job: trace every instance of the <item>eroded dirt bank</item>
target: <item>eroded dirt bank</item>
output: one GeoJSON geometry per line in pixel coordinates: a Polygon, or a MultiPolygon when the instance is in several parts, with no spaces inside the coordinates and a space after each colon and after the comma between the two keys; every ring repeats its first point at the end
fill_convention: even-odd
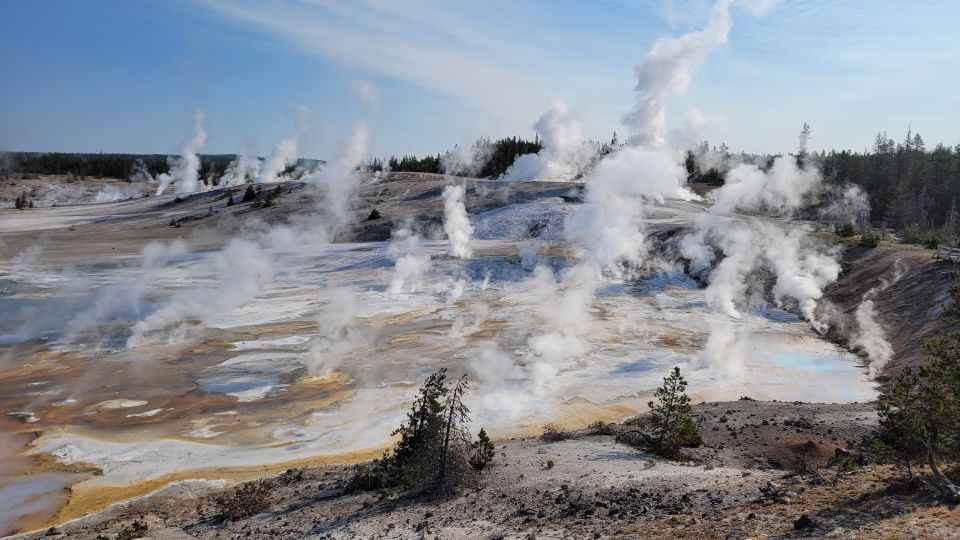
{"type": "Polygon", "coordinates": [[[854,315],[869,290],[887,286],[873,298],[879,320],[894,351],[894,356],[881,372],[880,381],[885,383],[904,367],[922,365],[928,361],[922,343],[936,335],[942,306],[949,298],[949,287],[960,284],[956,276],[960,265],[933,259],[933,250],[901,245],[882,245],[876,248],[849,247],[844,253],[842,261],[844,270],[839,279],[825,289],[825,297],[839,313],[833,320],[838,323],[831,332],[831,337],[840,344],[848,342],[850,333],[855,326],[854,315]]]}
{"type": "Polygon", "coordinates": [[[392,498],[382,499],[374,494],[343,495],[341,487],[350,473],[350,467],[334,466],[291,470],[274,478],[268,511],[237,521],[219,521],[212,500],[222,488],[180,485],[150,497],[119,505],[100,514],[24,537],[114,538],[135,532],[153,538],[661,538],[691,537],[714,538],[833,536],[866,538],[887,537],[955,538],[960,521],[957,511],[915,495],[900,495],[883,490],[894,473],[885,467],[868,466],[845,472],[827,464],[851,447],[855,458],[859,442],[874,428],[876,417],[872,406],[739,401],[696,405],[694,414],[706,444],[688,452],[688,462],[668,462],[648,456],[615,438],[629,427],[615,424],[574,432],[569,439],[548,443],[534,437],[498,441],[496,461],[483,473],[481,486],[443,500],[392,498]],[[773,501],[762,493],[771,483],[785,491],[773,501]],[[820,474],[796,474],[799,462],[820,474]]]}

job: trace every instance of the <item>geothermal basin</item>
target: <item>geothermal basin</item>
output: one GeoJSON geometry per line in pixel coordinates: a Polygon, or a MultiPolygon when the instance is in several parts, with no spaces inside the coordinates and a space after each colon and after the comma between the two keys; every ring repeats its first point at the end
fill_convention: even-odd
{"type": "MultiPolygon", "coordinates": [[[[0,282],[0,412],[0,529],[60,521],[178,482],[230,480],[259,475],[297,463],[348,462],[376,457],[389,442],[424,377],[441,367],[470,376],[469,403],[473,425],[501,437],[538,433],[545,423],[580,427],[596,420],[613,421],[641,412],[670,368],[681,366],[694,401],[756,399],[850,402],[874,399],[875,390],[857,358],[823,339],[793,313],[763,304],[734,319],[710,311],[701,285],[667,262],[631,272],[581,276],[579,249],[562,241],[563,221],[578,206],[550,193],[471,213],[474,234],[469,258],[452,257],[444,239],[344,242],[285,241],[279,234],[198,247],[199,232],[181,246],[165,223],[176,210],[169,199],[42,209],[4,231],[7,237],[36,234],[36,254],[5,251],[0,282]],[[162,223],[164,237],[141,253],[84,252],[76,246],[43,257],[43,230],[90,225],[119,216],[162,223]]],[[[668,201],[647,213],[652,226],[683,226],[703,210],[694,202],[668,201]]]]}

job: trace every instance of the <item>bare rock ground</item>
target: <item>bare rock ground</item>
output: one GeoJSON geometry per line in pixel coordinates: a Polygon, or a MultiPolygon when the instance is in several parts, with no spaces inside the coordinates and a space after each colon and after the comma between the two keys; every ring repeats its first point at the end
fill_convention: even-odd
{"type": "MultiPolygon", "coordinates": [[[[270,190],[280,186],[282,193],[274,207],[255,207],[255,201],[242,202],[245,185],[179,196],[144,197],[103,204],[64,205],[19,211],[0,207],[0,219],[5,225],[0,231],[0,254],[11,257],[33,246],[41,248],[40,261],[47,264],[87,264],[112,261],[118,256],[134,256],[151,241],[188,240],[195,249],[213,249],[221,247],[231,238],[257,234],[270,226],[308,222],[318,223],[325,218],[315,187],[298,182],[285,182],[281,184],[260,184],[257,200],[262,201],[270,190]],[[231,197],[235,204],[227,206],[231,197]]],[[[338,242],[369,242],[389,240],[392,229],[409,220],[422,229],[426,236],[441,235],[443,210],[442,189],[447,184],[464,184],[466,188],[466,207],[471,215],[509,204],[533,201],[537,199],[576,196],[583,184],[556,182],[501,182],[423,173],[393,173],[378,181],[366,177],[351,207],[350,222],[334,240],[338,242]],[[375,208],[382,217],[368,219],[375,208]]],[[[58,179],[46,179],[47,184],[57,185],[58,179]]]]}
{"type": "Polygon", "coordinates": [[[210,538],[782,538],[793,537],[884,538],[960,538],[960,511],[938,504],[923,493],[900,494],[886,488],[897,472],[881,466],[836,467],[836,455],[854,460],[861,440],[870,434],[877,420],[871,404],[844,405],[742,401],[696,405],[696,421],[705,441],[703,447],[689,450],[682,463],[657,459],[616,440],[629,426],[613,424],[570,432],[567,439],[549,443],[533,437],[498,441],[495,461],[483,472],[481,486],[446,498],[381,496],[375,493],[343,494],[342,487],[352,471],[348,466],[294,469],[273,478],[264,511],[236,521],[218,519],[215,497],[236,488],[193,490],[174,487],[49,530],[24,536],[28,538],[210,538]]]}

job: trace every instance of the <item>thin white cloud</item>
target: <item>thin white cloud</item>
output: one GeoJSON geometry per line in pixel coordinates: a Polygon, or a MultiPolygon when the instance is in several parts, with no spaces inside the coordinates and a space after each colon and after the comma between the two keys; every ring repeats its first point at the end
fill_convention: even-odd
{"type": "MultiPolygon", "coordinates": [[[[409,102],[434,113],[420,116],[430,127],[416,143],[405,137],[390,150],[404,152],[410,144],[419,144],[418,150],[435,150],[454,141],[465,145],[477,136],[532,135],[529,125],[556,95],[580,112],[586,136],[606,138],[614,128],[621,131],[620,114],[630,103],[631,71],[656,37],[703,26],[713,0],[628,0],[556,6],[549,2],[439,2],[435,0],[278,0],[270,3],[253,0],[195,0],[220,20],[329,61],[346,67],[345,83],[369,79],[403,83],[423,89],[409,102]]],[[[925,106],[941,113],[956,104],[955,94],[934,91],[918,102],[913,89],[954,87],[958,72],[931,67],[950,64],[957,56],[944,37],[945,21],[956,19],[957,3],[950,0],[921,0],[919,5],[890,3],[785,2],[774,0],[732,0],[735,23],[729,46],[693,79],[690,93],[672,98],[671,107],[678,111],[696,108],[726,121],[715,122],[704,135],[755,151],[777,151],[786,132],[791,142],[795,124],[817,118],[822,143],[857,147],[865,130],[889,129],[912,120],[924,123],[924,136],[949,140],[950,122],[923,115],[925,106]],[[875,101],[884,101],[886,116],[878,117],[875,101]],[[868,128],[850,124],[870,117],[868,128]],[[748,15],[770,11],[762,21],[748,15]],[[932,25],[937,31],[920,31],[932,25]],[[872,88],[864,98],[862,88],[872,88]]],[[[377,96],[379,103],[391,99],[385,88],[377,96]]],[[[389,128],[382,125],[377,137],[388,137],[389,128]]]]}
{"type": "Polygon", "coordinates": [[[378,102],[378,90],[370,81],[354,79],[356,80],[351,81],[351,87],[356,97],[365,104],[371,106],[376,106],[378,102]]]}
{"type": "Polygon", "coordinates": [[[484,35],[474,26],[454,15],[416,2],[395,3],[373,0],[352,2],[339,0],[308,0],[300,2],[230,2],[223,0],[201,0],[202,4],[247,25],[289,41],[306,51],[329,59],[355,69],[389,76],[415,85],[458,97],[482,109],[488,109],[500,97],[490,89],[509,89],[513,95],[527,93],[530,73],[521,67],[535,55],[527,44],[515,48],[484,35]]]}

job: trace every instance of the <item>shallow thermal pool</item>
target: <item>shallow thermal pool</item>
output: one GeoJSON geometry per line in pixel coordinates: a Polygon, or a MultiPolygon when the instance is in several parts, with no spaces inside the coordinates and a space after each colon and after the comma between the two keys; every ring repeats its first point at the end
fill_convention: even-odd
{"type": "MultiPolygon", "coordinates": [[[[403,416],[420,381],[441,366],[472,377],[468,398],[474,424],[500,436],[536,432],[546,422],[581,426],[597,419],[616,420],[642,410],[667,371],[677,364],[683,370],[695,401],[740,398],[845,402],[873,399],[876,391],[855,357],[818,338],[803,321],[779,309],[754,310],[735,320],[711,314],[698,285],[681,273],[667,271],[629,279],[607,275],[584,291],[580,283],[563,277],[573,262],[566,248],[513,238],[540,209],[493,217],[509,224],[509,236],[480,215],[470,260],[449,258],[445,241],[425,242],[398,252],[387,243],[343,244],[265,250],[268,267],[251,275],[228,266],[254,264],[244,260],[210,263],[216,253],[184,253],[148,270],[131,258],[73,271],[45,268],[1,276],[5,367],[0,386],[5,431],[40,431],[29,452],[50,454],[63,464],[92,464],[104,474],[81,476],[81,487],[134,484],[186,470],[224,468],[283,462],[320,455],[338,455],[383,446],[403,416]],[[148,329],[135,343],[128,341],[132,324],[171,310],[178,305],[188,315],[148,329]],[[408,254],[420,269],[398,277],[394,259],[408,254]]],[[[60,475],[30,487],[17,475],[17,493],[37,494],[63,485],[60,475]]]]}

